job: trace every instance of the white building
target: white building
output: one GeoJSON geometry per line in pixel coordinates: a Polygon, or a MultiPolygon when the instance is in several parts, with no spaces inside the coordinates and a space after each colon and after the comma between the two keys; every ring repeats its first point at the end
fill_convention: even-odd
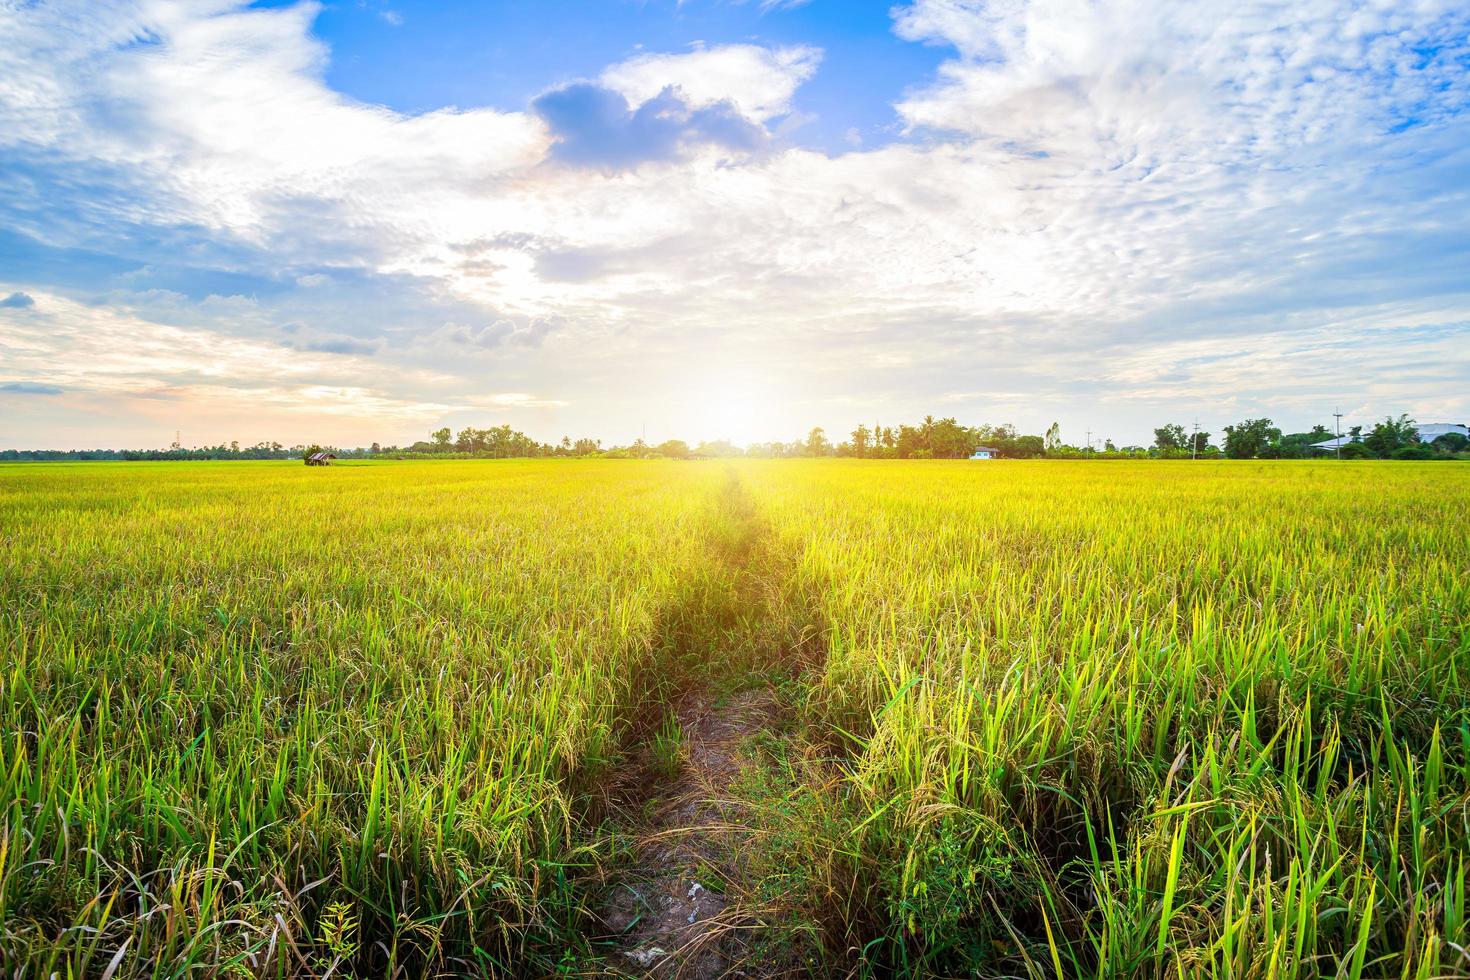
{"type": "MultiPolygon", "coordinates": [[[[1420,443],[1427,445],[1445,434],[1458,434],[1470,439],[1470,428],[1463,424],[1447,423],[1427,423],[1414,425],[1420,443]]],[[[1313,444],[1309,448],[1328,452],[1333,452],[1348,445],[1356,440],[1351,435],[1345,435],[1313,444]]]]}
{"type": "Polygon", "coordinates": [[[987,447],[978,447],[968,459],[975,460],[989,460],[999,457],[999,450],[987,447]]]}
{"type": "Polygon", "coordinates": [[[1463,424],[1447,423],[1430,423],[1426,424],[1416,424],[1416,429],[1421,443],[1431,443],[1442,435],[1455,434],[1470,438],[1470,428],[1463,424]]]}

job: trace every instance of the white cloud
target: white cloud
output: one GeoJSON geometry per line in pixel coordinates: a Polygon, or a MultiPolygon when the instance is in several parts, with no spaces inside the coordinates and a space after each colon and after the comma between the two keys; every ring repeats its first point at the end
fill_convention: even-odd
{"type": "MultiPolygon", "coordinates": [[[[386,379],[371,358],[353,353],[364,344],[348,338],[311,334],[289,337],[290,342],[234,337],[218,329],[170,326],[121,303],[84,304],[58,294],[38,293],[38,311],[0,310],[0,382],[15,391],[51,394],[98,412],[88,424],[106,430],[119,420],[163,419],[199,430],[232,422],[269,435],[273,425],[280,439],[305,439],[321,433],[323,416],[331,416],[337,431],[352,431],[366,442],[406,427],[421,429],[448,413],[485,407],[531,409],[557,406],[565,403],[524,392],[452,394],[445,390],[445,377],[429,371],[396,367],[386,379]]],[[[11,401],[0,435],[5,445],[21,445],[23,417],[11,401]]],[[[252,310],[224,300],[232,319],[250,318],[252,310]]],[[[122,429],[117,445],[134,446],[122,429]]],[[[81,433],[74,445],[94,445],[81,433]]]]}
{"type": "Polygon", "coordinates": [[[0,10],[0,25],[8,39],[0,60],[0,144],[24,154],[42,150],[48,168],[67,161],[116,167],[126,185],[127,210],[112,218],[157,223],[196,223],[257,246],[287,245],[317,251],[345,248],[358,254],[376,247],[379,236],[434,236],[422,219],[442,193],[484,187],[498,175],[533,164],[542,157],[547,143],[540,124],[521,113],[445,110],[412,117],[350,101],[322,83],[328,52],[309,32],[318,7],[308,3],[266,10],[215,0],[207,4],[157,2],[87,6],[84,15],[66,4],[0,10]]]}
{"type": "MultiPolygon", "coordinates": [[[[844,424],[847,413],[923,414],[937,392],[963,392],[971,411],[1025,409],[1043,426],[1057,404],[1087,411],[1112,398],[1120,420],[1200,403],[1266,404],[1275,392],[1301,413],[1336,388],[1388,411],[1405,402],[1465,414],[1464,366],[1446,353],[1470,323],[1470,212],[1464,187],[1470,164],[1469,12],[1457,4],[1203,3],[1164,8],[1134,0],[921,0],[895,10],[902,38],[950,47],[953,57],[897,106],[915,139],[832,156],[792,147],[733,162],[721,146],[700,146],[624,173],[549,165],[549,131],[533,114],[482,109],[403,115],[341,97],[322,81],[328,52],[309,32],[316,8],[246,9],[218,0],[212,3],[0,8],[0,156],[39,176],[0,188],[0,210],[58,246],[121,242],[136,228],[191,235],[191,244],[228,246],[230,267],[288,276],[318,295],[348,288],[338,269],[368,277],[419,276],[432,292],[484,314],[411,318],[374,358],[267,347],[228,360],[277,357],[319,366],[325,387],[418,406],[581,409],[581,425],[613,438],[669,406],[668,378],[699,374],[709,365],[761,375],[771,398],[790,402],[772,425],[844,424]],[[495,388],[538,396],[430,397],[399,366],[452,374],[462,392],[482,384],[489,363],[495,388]],[[1374,358],[1393,349],[1397,382],[1366,383],[1374,358]],[[1286,368],[1294,357],[1314,358],[1295,387],[1286,368]],[[1033,392],[1031,407],[998,393],[1033,392]]],[[[792,112],[822,52],[744,44],[636,58],[608,68],[599,79],[637,105],[674,84],[694,106],[728,101],[762,123],[792,112]]],[[[207,326],[248,344],[276,328],[240,310],[207,326]]],[[[154,383],[157,369],[100,352],[118,385],[154,383]]],[[[309,344],[349,352],[364,341],[328,324],[308,324],[309,344]]],[[[49,353],[103,388],[83,339],[49,353]]],[[[152,345],[149,326],[111,325],[113,342],[135,328],[152,345]]],[[[56,298],[19,281],[43,311],[56,298]]]]}
{"type": "Polygon", "coordinates": [[[602,84],[624,95],[634,105],[648,101],[670,85],[676,87],[693,106],[707,106],[727,99],[745,116],[763,122],[790,112],[792,99],[798,88],[815,74],[823,57],[820,49],[808,46],[767,48],[752,44],[731,44],[676,54],[644,54],[607,68],[599,78],[602,84]]]}
{"type": "Polygon", "coordinates": [[[33,316],[0,315],[0,344],[5,372],[21,377],[44,375],[62,388],[126,394],[164,393],[180,385],[232,383],[275,386],[292,380],[330,378],[366,380],[371,368],[357,360],[306,355],[271,341],[227,336],[213,330],[184,328],[142,318],[126,307],[110,304],[84,304],[58,294],[37,293],[41,313],[33,316]]]}
{"type": "Polygon", "coordinates": [[[1086,0],[918,0],[897,12],[896,31],[907,39],[954,45],[961,57],[944,65],[939,81],[899,105],[909,124],[957,130],[1018,149],[1058,153],[1096,167],[1125,164],[1136,168],[1159,164],[1221,165],[1274,158],[1313,147],[1335,150],[1359,141],[1376,140],[1410,115],[1425,124],[1463,110],[1470,87],[1462,63],[1470,48],[1463,5],[1448,0],[1352,5],[1334,1],[1244,4],[1215,0],[1164,6],[1139,0],[1093,3],[1086,0]]]}

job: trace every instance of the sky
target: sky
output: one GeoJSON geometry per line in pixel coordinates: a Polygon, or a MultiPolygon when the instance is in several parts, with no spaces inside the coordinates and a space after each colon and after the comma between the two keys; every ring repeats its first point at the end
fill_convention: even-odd
{"type": "Polygon", "coordinates": [[[540,0],[536,2],[0,0],[0,448],[82,448],[251,443],[407,444],[438,428],[509,424],[539,438],[793,440],[817,424],[839,439],[860,423],[894,425],[931,414],[1040,432],[1056,420],[1065,440],[1146,444],[1165,421],[1206,428],[1266,415],[1289,432],[1407,413],[1422,422],[1470,421],[1470,7],[1461,0],[902,0],[540,0]]]}

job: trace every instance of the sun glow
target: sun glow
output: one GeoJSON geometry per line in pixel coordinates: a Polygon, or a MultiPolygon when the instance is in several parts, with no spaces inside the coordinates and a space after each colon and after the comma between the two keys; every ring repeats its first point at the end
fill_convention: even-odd
{"type": "Polygon", "coordinates": [[[695,440],[711,441],[723,439],[741,446],[754,442],[779,438],[779,397],[767,380],[755,374],[722,372],[706,376],[685,391],[681,400],[691,436],[695,440]]]}

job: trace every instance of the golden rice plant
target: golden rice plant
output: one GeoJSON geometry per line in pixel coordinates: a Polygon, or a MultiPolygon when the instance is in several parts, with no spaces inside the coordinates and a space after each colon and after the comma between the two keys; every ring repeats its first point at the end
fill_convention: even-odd
{"type": "Polygon", "coordinates": [[[864,975],[1427,977],[1470,973],[1465,897],[1470,781],[1470,540],[1463,531],[1470,472],[1451,464],[748,461],[708,463],[466,461],[302,467],[282,464],[86,464],[0,467],[0,953],[37,975],[531,974],[585,966],[589,872],[619,859],[604,830],[603,798],[630,749],[660,742],[671,699],[687,685],[780,679],[797,716],[765,740],[771,769],[740,781],[760,846],[741,856],[770,915],[826,949],[817,970],[864,975]]]}
{"type": "Polygon", "coordinates": [[[831,859],[855,861],[845,913],[876,912],[863,958],[903,972],[1108,976],[1436,976],[1469,973],[1464,893],[1470,795],[1470,541],[1464,527],[1470,472],[1458,467],[1322,463],[750,464],[745,475],[821,624],[826,652],[806,706],[809,737],[828,745],[838,773],[831,859]]]}

